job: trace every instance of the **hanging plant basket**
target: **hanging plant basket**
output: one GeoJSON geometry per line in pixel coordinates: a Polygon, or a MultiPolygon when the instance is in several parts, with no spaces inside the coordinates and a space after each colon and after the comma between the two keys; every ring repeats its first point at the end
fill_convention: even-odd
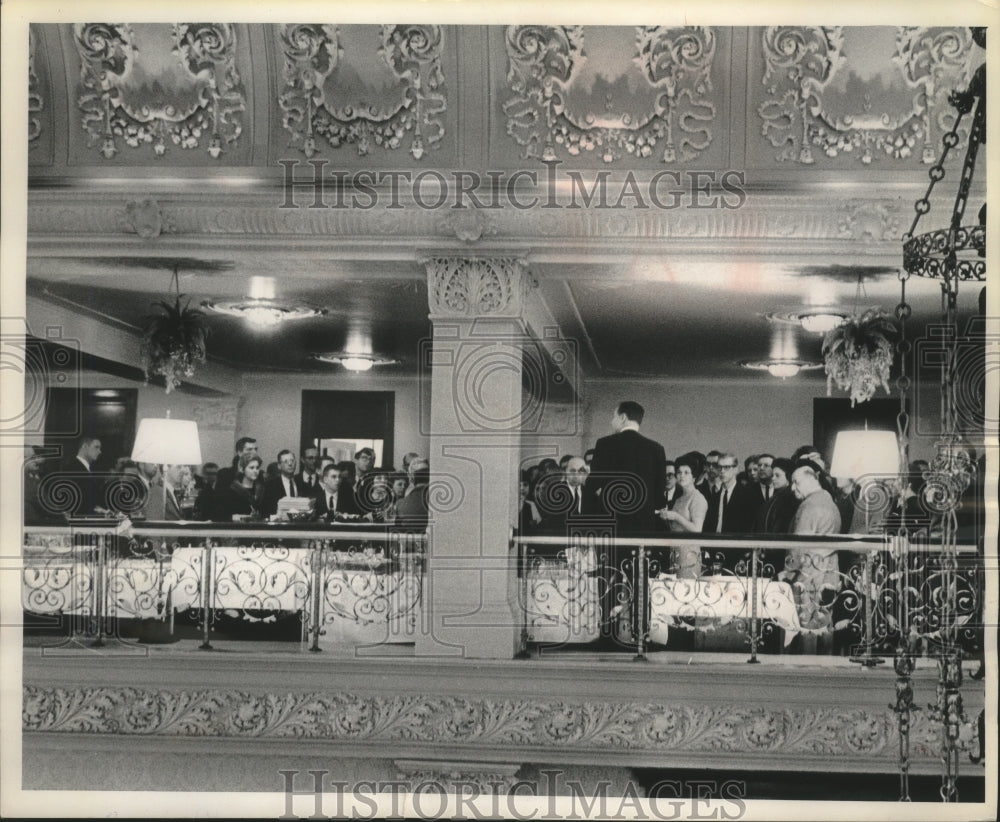
{"type": "Polygon", "coordinates": [[[890,371],[893,361],[893,341],[897,334],[896,326],[888,314],[880,309],[871,309],[826,333],[822,349],[827,377],[828,395],[834,384],[841,389],[849,391],[852,405],[870,400],[880,385],[888,394],[890,371]]]}
{"type": "Polygon", "coordinates": [[[177,294],[173,303],[162,301],[152,304],[158,312],[144,317],[143,324],[142,358],[147,383],[153,375],[163,376],[168,394],[181,383],[181,378],[193,376],[196,366],[206,360],[206,341],[210,330],[206,324],[203,312],[189,307],[191,301],[181,304],[182,294],[177,294]]]}

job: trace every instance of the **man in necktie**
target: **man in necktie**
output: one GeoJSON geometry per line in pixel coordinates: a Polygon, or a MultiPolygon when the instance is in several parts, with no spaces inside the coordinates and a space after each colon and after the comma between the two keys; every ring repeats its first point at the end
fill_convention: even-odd
{"type": "Polygon", "coordinates": [[[760,493],[760,504],[762,505],[773,497],[773,467],[774,459],[773,455],[767,454],[762,454],[758,457],[757,470],[757,483],[760,493]]]}
{"type": "Polygon", "coordinates": [[[278,469],[278,475],[265,482],[263,495],[261,503],[261,512],[266,517],[273,515],[277,512],[278,500],[287,497],[297,497],[299,489],[295,477],[296,459],[294,453],[287,449],[283,449],[277,455],[278,469]]]}

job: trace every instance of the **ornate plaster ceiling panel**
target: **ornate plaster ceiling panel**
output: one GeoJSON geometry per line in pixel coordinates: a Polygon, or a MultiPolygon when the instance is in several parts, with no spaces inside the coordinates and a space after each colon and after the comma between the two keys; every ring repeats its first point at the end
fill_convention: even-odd
{"type": "Polygon", "coordinates": [[[71,101],[70,121],[80,126],[69,130],[69,164],[117,166],[160,165],[169,167],[250,165],[252,136],[247,129],[247,109],[253,72],[250,62],[247,27],[228,23],[186,23],[164,24],[91,23],[61,27],[71,101]]]}
{"type": "MultiPolygon", "coordinates": [[[[913,169],[935,163],[940,155],[943,135],[954,126],[955,110],[948,104],[948,94],[956,88],[966,88],[983,52],[973,44],[969,28],[773,26],[751,30],[749,54],[750,86],[747,155],[747,167],[798,166],[837,169],[865,166],[913,169]]],[[[962,124],[960,147],[949,156],[949,162],[961,163],[968,124],[962,124]]]]}
{"type": "Polygon", "coordinates": [[[440,25],[354,25],[286,24],[273,27],[278,66],[277,101],[272,115],[273,143],[280,159],[332,158],[339,164],[364,166],[379,161],[421,166],[453,160],[455,143],[452,93],[456,71],[454,30],[440,25]]]}
{"type": "Polygon", "coordinates": [[[730,71],[732,30],[727,28],[646,26],[608,27],[515,25],[490,30],[492,107],[491,159],[509,166],[528,161],[559,160],[571,166],[658,169],[681,165],[722,163],[728,152],[728,95],[726,89],[730,71]]]}
{"type": "Polygon", "coordinates": [[[53,161],[53,103],[48,55],[44,43],[45,34],[42,26],[33,26],[29,28],[28,103],[28,158],[31,165],[51,165],[53,161]]]}

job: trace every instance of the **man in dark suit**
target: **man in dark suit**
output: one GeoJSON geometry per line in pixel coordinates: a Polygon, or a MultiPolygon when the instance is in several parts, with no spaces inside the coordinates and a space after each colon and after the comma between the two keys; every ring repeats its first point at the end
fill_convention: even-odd
{"type": "Polygon", "coordinates": [[[584,501],[586,481],[590,471],[583,458],[569,455],[565,462],[562,473],[554,473],[546,475],[537,483],[535,491],[535,505],[543,520],[537,529],[549,535],[566,534],[573,524],[586,518],[587,512],[584,501]]]}
{"type": "Polygon", "coordinates": [[[703,530],[709,533],[750,533],[758,509],[763,502],[763,498],[756,486],[742,485],[737,481],[737,473],[740,467],[737,458],[730,452],[720,454],[719,461],[722,483],[717,494],[709,499],[709,505],[703,530]]]}
{"type": "Polygon", "coordinates": [[[261,502],[261,512],[263,516],[268,517],[276,513],[279,500],[287,496],[292,497],[307,496],[304,489],[300,489],[295,477],[296,459],[293,453],[289,449],[284,449],[278,453],[278,475],[265,481],[263,494],[261,502]]]}
{"type": "Polygon", "coordinates": [[[61,462],[56,471],[57,476],[51,476],[43,483],[44,487],[51,487],[50,497],[66,499],[67,504],[61,512],[71,516],[85,516],[95,514],[95,509],[104,507],[103,483],[99,483],[93,474],[93,465],[100,458],[102,447],[100,439],[92,436],[84,436],[79,440],[76,455],[61,462]],[[70,495],[58,494],[57,485],[68,485],[73,489],[70,495]]]}
{"type": "Polygon", "coordinates": [[[429,510],[428,491],[430,480],[430,471],[428,462],[415,462],[410,465],[412,489],[396,506],[396,517],[394,525],[396,529],[411,532],[424,532],[427,528],[429,517],[429,510]]]}
{"type": "Polygon", "coordinates": [[[324,467],[321,482],[316,495],[316,504],[315,511],[318,519],[332,522],[337,520],[337,514],[341,515],[342,520],[358,517],[360,513],[355,503],[353,492],[350,487],[347,472],[340,469],[337,464],[331,462],[324,467]]]}
{"type": "Polygon", "coordinates": [[[662,506],[666,486],[665,473],[666,458],[663,446],[639,433],[645,410],[636,402],[626,401],[620,403],[612,418],[613,434],[599,439],[596,444],[590,479],[587,484],[591,491],[591,508],[594,513],[612,517],[619,535],[631,535],[651,532],[656,529],[655,511],[662,506]]]}
{"type": "Polygon", "coordinates": [[[319,456],[318,448],[314,446],[307,446],[300,454],[301,469],[296,476],[296,480],[302,495],[307,496],[317,496],[321,480],[321,475],[317,467],[319,456]]]}
{"type": "MultiPolygon", "coordinates": [[[[665,474],[666,458],[663,446],[638,432],[644,417],[644,408],[634,400],[620,403],[612,417],[614,433],[597,441],[587,486],[590,491],[590,512],[600,518],[609,518],[614,536],[627,537],[655,533],[657,528],[656,510],[662,507],[666,483],[665,474]]],[[[614,626],[619,590],[631,591],[631,626],[645,625],[648,618],[648,596],[643,596],[647,613],[640,615],[635,584],[646,584],[646,580],[639,580],[633,571],[631,583],[625,579],[624,561],[634,549],[630,546],[616,546],[611,558],[612,568],[604,571],[604,587],[602,599],[602,644],[614,645],[614,626]]]]}

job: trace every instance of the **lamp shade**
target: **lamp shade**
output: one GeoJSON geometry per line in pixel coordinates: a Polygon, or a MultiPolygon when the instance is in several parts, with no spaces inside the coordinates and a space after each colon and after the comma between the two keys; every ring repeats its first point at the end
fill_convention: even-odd
{"type": "Polygon", "coordinates": [[[196,421],[191,420],[181,420],[166,418],[147,418],[140,421],[131,457],[134,461],[167,465],[196,465],[202,462],[199,437],[196,421]]]}
{"type": "Polygon", "coordinates": [[[836,438],[830,472],[835,478],[850,478],[855,479],[868,475],[896,475],[899,469],[899,448],[896,435],[893,431],[878,431],[856,430],[839,432],[836,438]]]}

